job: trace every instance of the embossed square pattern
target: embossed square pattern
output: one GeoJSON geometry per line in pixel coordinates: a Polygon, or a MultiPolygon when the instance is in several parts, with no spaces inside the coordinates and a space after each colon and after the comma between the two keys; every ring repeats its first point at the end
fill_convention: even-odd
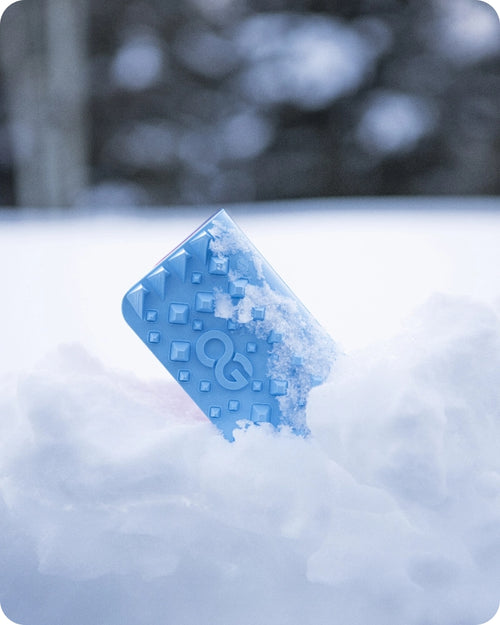
{"type": "Polygon", "coordinates": [[[126,321],[227,439],[233,440],[233,430],[251,422],[287,426],[299,434],[307,434],[305,405],[311,387],[324,381],[329,372],[334,355],[333,342],[251,243],[223,210],[206,222],[139,282],[128,291],[123,300],[122,310],[126,321]]]}

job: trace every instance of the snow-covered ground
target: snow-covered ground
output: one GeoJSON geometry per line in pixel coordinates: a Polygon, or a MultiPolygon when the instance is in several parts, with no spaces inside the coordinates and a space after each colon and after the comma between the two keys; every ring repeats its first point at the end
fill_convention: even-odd
{"type": "Polygon", "coordinates": [[[261,427],[241,432],[233,445],[221,438],[120,318],[123,293],[213,212],[209,208],[115,214],[6,213],[0,216],[0,258],[2,265],[0,447],[0,604],[11,619],[24,625],[143,625],[147,623],[269,625],[477,625],[493,617],[500,599],[500,208],[499,200],[355,200],[300,202],[228,208],[229,213],[336,341],[340,354],[329,382],[313,392],[307,412],[312,435],[307,440],[261,427]]]}

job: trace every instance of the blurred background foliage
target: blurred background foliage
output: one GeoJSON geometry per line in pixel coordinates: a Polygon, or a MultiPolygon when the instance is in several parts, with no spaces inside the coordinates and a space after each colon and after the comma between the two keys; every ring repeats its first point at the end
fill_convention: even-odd
{"type": "Polygon", "coordinates": [[[1,73],[0,80],[0,203],[4,205],[69,205],[92,206],[195,204],[329,196],[375,195],[498,194],[500,190],[500,23],[494,9],[479,0],[145,0],[23,0],[9,7],[0,24],[1,73]]]}

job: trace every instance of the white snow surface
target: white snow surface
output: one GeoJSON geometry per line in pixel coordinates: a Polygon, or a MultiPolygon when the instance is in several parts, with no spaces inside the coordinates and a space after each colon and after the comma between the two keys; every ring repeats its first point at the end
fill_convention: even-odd
{"type": "Polygon", "coordinates": [[[307,412],[311,434],[307,439],[263,426],[237,431],[234,444],[225,440],[122,321],[119,304],[125,291],[211,214],[211,209],[95,215],[91,214],[27,213],[0,217],[0,257],[2,264],[0,438],[0,603],[8,618],[22,625],[138,625],[162,623],[181,625],[477,625],[493,618],[500,598],[500,215],[498,200],[334,200],[226,208],[235,220],[342,349],[328,382],[312,391],[307,412]]]}

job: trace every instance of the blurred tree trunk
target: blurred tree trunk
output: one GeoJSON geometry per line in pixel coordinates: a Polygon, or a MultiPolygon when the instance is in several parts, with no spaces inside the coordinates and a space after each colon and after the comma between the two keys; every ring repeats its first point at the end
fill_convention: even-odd
{"type": "Polygon", "coordinates": [[[86,55],[87,0],[23,0],[9,7],[2,20],[0,34],[0,42],[3,70],[7,85],[9,121],[15,164],[16,203],[21,206],[70,206],[87,184],[86,103],[87,86],[86,55]]]}

